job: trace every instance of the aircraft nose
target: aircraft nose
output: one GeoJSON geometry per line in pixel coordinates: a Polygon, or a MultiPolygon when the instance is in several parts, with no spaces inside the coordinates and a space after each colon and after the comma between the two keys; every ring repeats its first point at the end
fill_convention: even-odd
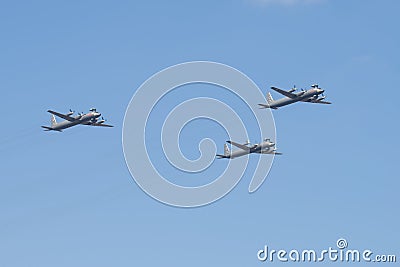
{"type": "Polygon", "coordinates": [[[270,142],[270,146],[275,146],[275,143],[274,142],[270,142]]]}
{"type": "Polygon", "coordinates": [[[321,89],[319,89],[319,93],[324,93],[325,90],[321,89]]]}

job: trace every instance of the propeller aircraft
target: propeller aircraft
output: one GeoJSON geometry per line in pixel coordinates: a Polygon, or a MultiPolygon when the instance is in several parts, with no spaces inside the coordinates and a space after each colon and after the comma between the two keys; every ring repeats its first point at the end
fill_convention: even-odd
{"type": "Polygon", "coordinates": [[[271,89],[287,97],[276,100],[274,100],[269,91],[267,94],[267,104],[257,104],[262,108],[266,108],[277,109],[280,107],[288,105],[297,102],[305,102],[323,104],[331,104],[331,102],[324,101],[325,97],[323,94],[325,90],[321,89],[317,84],[313,84],[310,89],[306,90],[303,89],[299,92],[294,92],[298,89],[295,86],[291,89],[287,91],[280,89],[276,87],[271,87],[271,89]]]}
{"type": "Polygon", "coordinates": [[[99,118],[101,115],[95,108],[91,108],[88,113],[84,114],[83,111],[76,116],[72,116],[75,112],[70,109],[68,113],[64,114],[51,110],[46,111],[52,114],[51,121],[51,126],[40,126],[47,131],[55,131],[62,132],[62,130],[81,124],[82,125],[96,126],[107,127],[112,127],[114,126],[103,123],[107,121],[103,117],[99,118]],[[57,122],[55,116],[62,118],[65,121],[57,122]]]}
{"type": "Polygon", "coordinates": [[[270,139],[264,139],[260,144],[256,144],[252,145],[249,141],[244,144],[240,144],[232,141],[226,141],[226,142],[239,148],[240,148],[240,150],[232,151],[232,153],[229,149],[227,144],[224,144],[224,154],[222,155],[218,154],[216,155],[219,159],[223,158],[227,158],[231,159],[253,153],[264,154],[281,155],[282,153],[276,151],[275,144],[273,141],[272,143],[270,139]]]}

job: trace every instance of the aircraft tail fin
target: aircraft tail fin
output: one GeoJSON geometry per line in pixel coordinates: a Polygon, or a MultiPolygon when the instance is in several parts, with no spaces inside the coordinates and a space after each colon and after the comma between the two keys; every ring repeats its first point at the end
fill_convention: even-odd
{"type": "Polygon", "coordinates": [[[227,144],[224,144],[224,156],[230,156],[230,152],[229,148],[227,144]]]}
{"type": "Polygon", "coordinates": [[[269,91],[267,94],[267,100],[268,104],[270,104],[274,101],[271,94],[270,93],[269,91]]]}
{"type": "Polygon", "coordinates": [[[57,124],[57,122],[55,117],[52,113],[51,120],[51,126],[53,126],[57,124]]]}
{"type": "Polygon", "coordinates": [[[227,144],[224,144],[224,154],[222,155],[218,154],[216,155],[219,159],[226,158],[230,158],[230,151],[227,144]]]}

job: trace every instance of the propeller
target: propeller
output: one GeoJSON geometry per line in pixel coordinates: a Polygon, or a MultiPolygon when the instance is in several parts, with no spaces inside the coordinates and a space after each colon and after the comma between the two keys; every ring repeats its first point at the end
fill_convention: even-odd
{"type": "Polygon", "coordinates": [[[292,88],[288,91],[291,93],[297,90],[296,85],[294,85],[293,88],[292,88]]]}
{"type": "Polygon", "coordinates": [[[68,116],[69,116],[73,115],[75,111],[72,111],[72,109],[69,109],[69,113],[65,114],[68,116]]]}
{"type": "Polygon", "coordinates": [[[300,96],[304,94],[305,93],[307,92],[302,88],[301,87],[301,92],[300,92],[296,95],[300,96]]]}

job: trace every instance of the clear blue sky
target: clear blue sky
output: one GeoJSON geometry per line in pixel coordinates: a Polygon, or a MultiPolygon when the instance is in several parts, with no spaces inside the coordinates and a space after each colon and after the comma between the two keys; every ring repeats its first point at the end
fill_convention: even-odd
{"type": "MultiPolygon", "coordinates": [[[[352,248],[371,249],[378,253],[400,254],[399,243],[400,238],[398,153],[399,149],[399,76],[400,48],[398,1],[338,1],[334,0],[302,1],[237,0],[233,1],[11,1],[0,3],[0,68],[1,112],[0,151],[0,266],[98,266],[259,266],[271,264],[257,261],[256,254],[265,244],[277,249],[323,249],[334,245],[338,237],[345,237],[352,248]],[[212,205],[194,209],[181,209],[163,205],[146,195],[133,181],[126,167],[122,151],[121,135],[124,112],[134,92],[148,77],[166,67],[191,60],[209,60],[228,64],[247,74],[265,93],[270,85],[288,88],[294,84],[302,88],[318,82],[334,105],[328,106],[300,103],[274,111],[279,149],[284,155],[276,159],[267,180],[255,194],[248,194],[247,189],[251,177],[245,177],[229,195],[212,205]],[[116,127],[111,129],[78,127],[59,133],[43,132],[39,125],[50,124],[46,109],[86,111],[94,105],[116,127]]],[[[198,131],[202,122],[195,122],[191,130],[182,136],[207,137],[208,131],[198,131]]],[[[182,142],[183,151],[190,156],[196,155],[191,140],[182,142]]],[[[222,132],[218,141],[221,151],[224,137],[222,132]]]]}

